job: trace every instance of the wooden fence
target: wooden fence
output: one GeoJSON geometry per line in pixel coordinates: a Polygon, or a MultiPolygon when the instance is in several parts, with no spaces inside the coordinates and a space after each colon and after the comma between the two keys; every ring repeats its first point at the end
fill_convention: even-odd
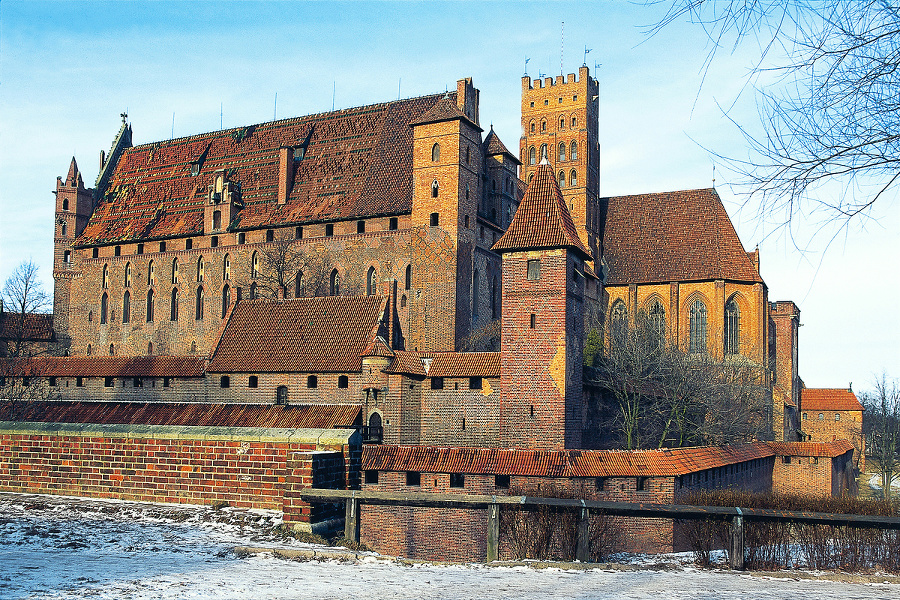
{"type": "Polygon", "coordinates": [[[591,512],[617,516],[668,518],[686,520],[722,519],[730,522],[729,556],[731,569],[744,570],[744,524],[746,520],[761,521],[773,521],[900,530],[900,518],[863,515],[726,507],[650,504],[524,496],[503,496],[436,493],[409,493],[306,488],[298,494],[304,501],[324,503],[345,502],[345,538],[357,542],[360,538],[360,504],[477,509],[488,510],[487,545],[487,562],[499,560],[500,509],[505,506],[511,508],[548,506],[580,512],[576,558],[587,563],[590,557],[588,532],[589,516],[591,512]]]}

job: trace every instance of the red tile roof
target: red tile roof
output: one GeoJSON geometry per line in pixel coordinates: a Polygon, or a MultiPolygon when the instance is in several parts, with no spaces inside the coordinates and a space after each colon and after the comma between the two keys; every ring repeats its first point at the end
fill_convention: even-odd
{"type": "Polygon", "coordinates": [[[471,352],[461,353],[454,352],[452,353],[439,353],[434,356],[427,374],[431,377],[477,377],[500,378],[500,352],[471,352]]]}
{"type": "Polygon", "coordinates": [[[95,357],[40,357],[17,361],[15,368],[18,374],[31,376],[82,377],[204,377],[206,358],[194,356],[176,356],[154,355],[152,356],[122,357],[113,356],[95,357]]]}
{"type": "Polygon", "coordinates": [[[3,311],[0,315],[0,339],[14,340],[21,338],[28,341],[52,341],[54,337],[53,324],[53,314],[26,313],[25,315],[3,311]]]}
{"type": "Polygon", "coordinates": [[[360,424],[360,407],[353,405],[259,405],[243,404],[102,402],[46,401],[0,401],[0,421],[112,424],[125,424],[240,427],[299,428],[351,428],[360,424]]]}
{"type": "Polygon", "coordinates": [[[214,352],[208,371],[220,373],[239,372],[319,373],[324,372],[361,372],[361,357],[374,334],[387,335],[384,320],[388,298],[377,296],[338,296],[332,297],[241,301],[236,304],[214,352]]]}
{"type": "Polygon", "coordinates": [[[744,282],[760,283],[762,279],[745,251],[719,196],[713,188],[683,191],[602,198],[601,209],[605,214],[603,237],[605,260],[609,267],[606,285],[622,285],[642,283],[723,279],[744,282]]]}
{"type": "Polygon", "coordinates": [[[793,456],[826,457],[833,458],[844,454],[849,451],[854,449],[853,443],[848,440],[836,440],[829,442],[769,442],[770,446],[777,455],[782,456],[793,456]]]}
{"type": "Polygon", "coordinates": [[[499,138],[491,126],[490,130],[483,142],[486,156],[506,155],[516,164],[521,164],[517,157],[511,153],[499,138]]]}
{"type": "Polygon", "coordinates": [[[523,198],[508,229],[492,248],[495,251],[506,251],[548,248],[571,248],[582,254],[584,258],[590,258],[591,254],[580,238],[568,209],[564,201],[551,166],[542,160],[527,188],[523,198]]]}
{"type": "Polygon", "coordinates": [[[801,410],[853,411],[862,411],[865,409],[852,391],[847,389],[807,388],[801,390],[801,410]]]}
{"type": "Polygon", "coordinates": [[[422,361],[422,357],[430,357],[434,354],[408,351],[395,351],[395,360],[385,372],[390,373],[405,374],[425,376],[426,373],[422,361]]]}
{"type": "MultiPolygon", "coordinates": [[[[215,171],[227,168],[229,180],[240,188],[243,208],[229,226],[229,230],[410,213],[412,204],[412,129],[409,124],[435,107],[442,96],[433,95],[248,126],[126,148],[116,164],[103,198],[77,242],[79,246],[202,234],[205,199],[215,171]],[[279,155],[280,147],[297,147],[306,144],[303,160],[294,161],[293,187],[285,204],[277,204],[279,155]],[[200,162],[200,174],[191,176],[192,164],[200,162]]],[[[457,94],[449,93],[453,103],[457,94]]]]}
{"type": "Polygon", "coordinates": [[[375,335],[369,342],[361,355],[365,357],[392,357],[395,355],[393,350],[390,349],[385,339],[379,335],[375,335]]]}
{"type": "Polygon", "coordinates": [[[423,115],[416,119],[410,122],[410,126],[427,124],[455,120],[462,120],[479,131],[483,131],[480,127],[468,118],[457,106],[454,98],[447,93],[423,115]]]}
{"type": "Polygon", "coordinates": [[[686,448],[665,450],[631,451],[562,451],[474,448],[448,448],[409,446],[364,446],[361,468],[370,470],[436,472],[458,472],[474,474],[499,474],[554,477],[641,476],[677,476],[765,457],[773,456],[773,450],[765,443],[758,443],[735,446],[686,448]]]}

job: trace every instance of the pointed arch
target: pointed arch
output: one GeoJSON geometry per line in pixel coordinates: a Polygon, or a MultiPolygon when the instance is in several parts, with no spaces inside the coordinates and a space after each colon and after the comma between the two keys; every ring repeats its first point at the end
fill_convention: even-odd
{"type": "Polygon", "coordinates": [[[689,353],[707,354],[707,308],[705,303],[700,297],[696,297],[690,302],[689,309],[689,353]]]}
{"type": "Polygon", "coordinates": [[[529,164],[532,165],[536,164],[536,150],[534,146],[531,146],[529,150],[529,164]]]}
{"type": "Polygon", "coordinates": [[[435,143],[432,147],[431,158],[432,162],[440,162],[440,151],[441,149],[439,143],[435,143]]]}
{"type": "Polygon", "coordinates": [[[125,264],[124,281],[124,287],[129,288],[132,282],[132,270],[131,263],[129,262],[125,264]]]}
{"type": "Polygon", "coordinates": [[[661,344],[665,342],[666,338],[666,312],[662,302],[658,296],[654,296],[647,302],[645,309],[649,333],[654,336],[657,342],[661,344]]]}
{"type": "Polygon", "coordinates": [[[725,304],[724,311],[724,352],[726,356],[740,354],[740,308],[737,299],[737,294],[733,294],[725,304]]]}
{"type": "Polygon", "coordinates": [[[377,291],[377,273],[374,267],[369,267],[366,278],[366,292],[368,296],[376,295],[377,291]]]}
{"type": "Polygon", "coordinates": [[[565,186],[566,179],[565,174],[563,171],[559,171],[558,176],[558,184],[560,188],[566,187],[565,186]]]}
{"type": "Polygon", "coordinates": [[[148,355],[152,355],[153,353],[153,345],[152,341],[148,341],[147,352],[148,355]]]}
{"type": "Polygon", "coordinates": [[[109,285],[109,268],[108,264],[104,264],[102,271],[102,289],[108,289],[109,285]]]}
{"type": "Polygon", "coordinates": [[[202,286],[199,286],[196,291],[195,306],[195,320],[202,320],[204,316],[204,290],[202,286]]]}
{"type": "Polygon", "coordinates": [[[222,305],[221,316],[223,319],[226,315],[230,307],[230,287],[227,283],[223,288],[222,293],[222,305]]]}
{"type": "Polygon", "coordinates": [[[411,289],[411,280],[412,276],[411,269],[411,264],[406,266],[405,272],[405,276],[404,287],[407,291],[411,289]]]}
{"type": "Polygon", "coordinates": [[[570,173],[570,178],[569,185],[572,186],[576,186],[577,184],[577,171],[573,168],[570,173]]]}
{"type": "Polygon", "coordinates": [[[336,268],[331,271],[330,277],[330,283],[329,290],[331,296],[340,296],[340,277],[337,269],[336,268]]]}
{"type": "Polygon", "coordinates": [[[122,316],[122,323],[129,323],[131,314],[131,298],[130,291],[126,290],[123,297],[122,316]]]}
{"type": "Polygon", "coordinates": [[[177,288],[173,288],[171,292],[170,303],[170,321],[178,321],[178,292],[177,288]]]}
{"type": "Polygon", "coordinates": [[[577,160],[578,156],[577,153],[577,143],[576,141],[572,141],[570,148],[570,160],[577,160]]]}
{"type": "Polygon", "coordinates": [[[106,324],[108,321],[108,295],[105,291],[102,295],[100,305],[100,324],[106,324]]]}
{"type": "Polygon", "coordinates": [[[231,258],[229,253],[226,253],[223,259],[223,280],[227,281],[230,280],[231,272],[231,258]]]}
{"type": "Polygon", "coordinates": [[[254,251],[251,258],[251,278],[257,278],[259,275],[259,255],[258,251],[254,251]]]}
{"type": "Polygon", "coordinates": [[[196,275],[196,280],[198,283],[202,283],[204,279],[204,275],[205,267],[203,256],[202,255],[197,258],[196,275]]]}
{"type": "Polygon", "coordinates": [[[154,290],[150,289],[147,293],[146,312],[146,322],[154,322],[154,290]]]}
{"type": "Polygon", "coordinates": [[[479,315],[479,300],[480,278],[480,274],[478,269],[475,269],[473,274],[472,295],[472,314],[473,322],[476,321],[479,315]]]}
{"type": "Polygon", "coordinates": [[[610,341],[612,345],[624,343],[628,328],[628,310],[623,300],[619,299],[613,303],[610,312],[610,341]]]}
{"type": "Polygon", "coordinates": [[[148,271],[147,286],[153,286],[156,284],[155,267],[155,262],[151,259],[148,264],[148,271]]]}
{"type": "Polygon", "coordinates": [[[295,298],[303,297],[303,272],[298,270],[295,276],[294,295],[295,298]]]}
{"type": "Polygon", "coordinates": [[[439,184],[437,180],[436,179],[432,181],[431,192],[432,198],[437,198],[439,194],[439,184]]]}
{"type": "Polygon", "coordinates": [[[565,161],[566,159],[566,145],[564,142],[560,142],[558,146],[558,160],[561,161],[565,161]]]}
{"type": "Polygon", "coordinates": [[[179,268],[178,261],[177,257],[173,259],[171,273],[171,282],[174,286],[178,284],[179,272],[179,268]]]}

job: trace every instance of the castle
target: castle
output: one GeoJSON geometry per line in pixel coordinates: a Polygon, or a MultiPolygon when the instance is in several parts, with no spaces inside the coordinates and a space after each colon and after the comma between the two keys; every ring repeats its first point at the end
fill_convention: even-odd
{"type": "MultiPolygon", "coordinates": [[[[456,91],[260,124],[135,146],[125,117],[93,187],[86,188],[75,158],[56,184],[53,335],[61,356],[32,358],[0,383],[43,381],[51,402],[0,403],[0,457],[0,489],[186,501],[218,500],[283,509],[287,519],[313,525],[334,518],[295,499],[302,485],[500,494],[535,480],[590,487],[591,497],[671,503],[681,490],[736,485],[749,489],[838,494],[853,488],[853,447],[834,426],[820,428],[809,444],[800,419],[802,381],[797,368],[799,309],[791,302],[770,302],[757,251],[746,253],[714,188],[616,197],[600,197],[597,85],[586,66],[564,78],[522,79],[521,134],[518,157],[480,124],[479,93],[471,79],[458,80],[456,91]],[[761,371],[771,399],[769,444],[644,452],[584,452],[597,446],[592,393],[584,375],[584,340],[592,329],[607,339],[639,318],[646,318],[666,343],[718,361],[744,361],[761,371]]],[[[409,516],[400,526],[391,509],[367,506],[372,543],[397,554],[439,539],[421,529],[436,518],[461,533],[479,525],[464,511],[409,516]]],[[[826,398],[817,409],[837,422],[855,422],[862,409],[845,398],[834,407],[826,398]]],[[[428,555],[473,558],[485,550],[461,543],[450,550],[438,543],[428,555]]]]}

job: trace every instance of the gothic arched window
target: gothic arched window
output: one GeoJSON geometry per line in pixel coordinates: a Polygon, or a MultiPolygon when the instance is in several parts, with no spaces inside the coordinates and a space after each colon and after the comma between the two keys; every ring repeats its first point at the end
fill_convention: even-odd
{"type": "Polygon", "coordinates": [[[100,317],[100,324],[106,324],[108,319],[108,295],[104,292],[101,298],[100,317]]]}
{"type": "Polygon", "coordinates": [[[534,165],[536,162],[536,154],[535,147],[531,146],[529,150],[529,164],[534,165]]]}
{"type": "Polygon", "coordinates": [[[565,175],[563,171],[558,172],[558,184],[560,188],[565,187],[565,175]]]}
{"type": "Polygon", "coordinates": [[[178,321],[178,292],[177,288],[173,288],[171,293],[170,304],[170,321],[178,321]]]}
{"type": "Polygon", "coordinates": [[[154,322],[154,293],[153,289],[149,289],[147,295],[146,320],[148,322],[154,322]]]}
{"type": "Polygon", "coordinates": [[[172,265],[171,282],[173,285],[178,284],[179,270],[178,263],[178,259],[174,257],[172,265]]]}
{"type": "Polygon", "coordinates": [[[565,143],[561,142],[558,147],[559,150],[558,155],[558,160],[561,161],[565,161],[566,159],[566,147],[565,143]]]}
{"type": "Polygon", "coordinates": [[[435,143],[432,148],[431,157],[432,162],[436,162],[440,161],[440,145],[437,143],[435,143]]]}
{"type": "Polygon", "coordinates": [[[371,296],[376,294],[377,290],[377,273],[374,267],[370,267],[367,274],[366,281],[366,285],[367,295],[371,296]]]}
{"type": "Polygon", "coordinates": [[[258,291],[257,284],[254,282],[250,284],[249,291],[249,298],[252,300],[257,298],[258,291]]]}
{"type": "Polygon", "coordinates": [[[578,142],[574,141],[571,143],[570,152],[570,160],[577,160],[577,143],[578,142]]]}
{"type": "Polygon", "coordinates": [[[705,354],[707,351],[707,309],[703,301],[698,298],[690,304],[689,319],[690,326],[689,333],[689,351],[692,353],[698,353],[705,354]]]}
{"type": "Polygon", "coordinates": [[[223,280],[230,280],[231,268],[230,254],[226,254],[223,259],[223,280]]]}
{"type": "Polygon", "coordinates": [[[731,297],[725,305],[724,334],[724,350],[726,355],[740,354],[739,325],[740,316],[738,305],[734,297],[731,297]]]}
{"type": "Polygon", "coordinates": [[[294,297],[299,298],[303,296],[303,275],[302,271],[297,271],[295,278],[295,290],[294,297]]]}
{"type": "Polygon", "coordinates": [[[407,265],[405,272],[405,282],[404,280],[405,286],[403,287],[407,290],[411,289],[411,265],[407,265]]]}
{"type": "Polygon", "coordinates": [[[654,336],[656,341],[662,346],[666,338],[666,324],[665,309],[658,300],[654,300],[649,308],[648,315],[648,322],[650,334],[654,336]]]}
{"type": "Polygon", "coordinates": [[[226,284],[223,289],[222,294],[222,308],[221,315],[223,319],[225,317],[230,307],[230,287],[226,284]]]}
{"type": "Polygon", "coordinates": [[[125,268],[124,281],[124,285],[126,288],[131,286],[132,280],[132,270],[130,262],[126,264],[125,268]]]}
{"type": "Polygon", "coordinates": [[[473,320],[477,319],[479,315],[479,301],[480,279],[480,272],[475,268],[473,277],[472,298],[472,312],[473,320]]]}
{"type": "Polygon", "coordinates": [[[197,273],[196,278],[197,282],[202,283],[204,279],[204,270],[205,272],[203,256],[199,256],[197,263],[197,273]]]}
{"type": "Polygon", "coordinates": [[[203,319],[204,313],[204,295],[203,286],[197,288],[195,303],[195,319],[199,320],[203,319]]]}
{"type": "Polygon", "coordinates": [[[620,344],[624,342],[628,327],[628,313],[625,303],[621,300],[617,300],[613,305],[611,310],[610,327],[611,344],[620,344]]]}
{"type": "Polygon", "coordinates": [[[254,252],[252,256],[251,263],[251,278],[257,278],[259,275],[259,256],[258,252],[254,252]]]}
{"type": "Polygon", "coordinates": [[[330,279],[330,296],[336,296],[340,295],[340,287],[339,274],[336,268],[331,272],[330,279]]]}
{"type": "Polygon", "coordinates": [[[126,290],[123,297],[122,316],[122,323],[129,323],[130,321],[131,308],[130,303],[131,305],[130,298],[131,300],[130,292],[126,290]]]}
{"type": "Polygon", "coordinates": [[[155,276],[155,264],[153,260],[150,260],[148,266],[148,273],[147,286],[151,286],[155,285],[156,281],[155,276]]]}
{"type": "Polygon", "coordinates": [[[438,180],[434,180],[432,184],[431,190],[432,192],[432,198],[436,198],[438,197],[439,189],[439,185],[437,181],[438,180]]]}
{"type": "Polygon", "coordinates": [[[569,185],[572,186],[576,186],[577,184],[577,170],[573,169],[570,174],[570,180],[569,185]]]}
{"type": "Polygon", "coordinates": [[[109,270],[108,265],[104,264],[102,272],[102,289],[108,289],[109,285],[109,270]]]}
{"type": "Polygon", "coordinates": [[[547,146],[546,144],[542,144],[540,148],[540,158],[541,160],[548,159],[548,151],[547,146]]]}

